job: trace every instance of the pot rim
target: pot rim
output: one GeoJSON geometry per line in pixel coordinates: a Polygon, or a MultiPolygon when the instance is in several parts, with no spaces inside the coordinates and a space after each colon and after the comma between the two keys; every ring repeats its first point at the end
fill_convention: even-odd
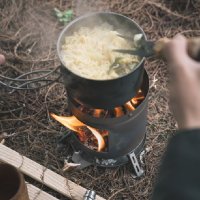
{"type": "Polygon", "coordinates": [[[87,80],[92,81],[96,81],[100,82],[104,81],[111,81],[125,77],[129,75],[133,72],[140,67],[145,60],[145,57],[142,58],[135,68],[128,73],[124,75],[115,78],[109,79],[91,79],[80,75],[75,73],[67,67],[64,63],[61,55],[60,52],[61,41],[63,36],[67,30],[68,29],[74,24],[80,20],[83,19],[94,16],[95,15],[102,14],[109,14],[119,16],[128,20],[134,23],[136,27],[140,30],[143,35],[146,41],[147,39],[146,35],[145,33],[141,27],[140,27],[138,23],[137,23],[132,19],[124,15],[118,13],[112,12],[91,12],[91,13],[80,16],[76,18],[66,25],[64,29],[61,32],[58,38],[57,43],[57,54],[62,65],[74,75],[84,79],[87,80]]]}

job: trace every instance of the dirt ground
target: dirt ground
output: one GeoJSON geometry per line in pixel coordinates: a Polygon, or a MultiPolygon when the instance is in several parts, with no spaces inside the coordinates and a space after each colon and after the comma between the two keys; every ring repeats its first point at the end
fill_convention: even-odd
{"type": "MultiPolygon", "coordinates": [[[[166,64],[162,60],[154,59],[148,59],[144,65],[147,70],[150,78],[150,91],[148,115],[147,135],[146,145],[150,150],[145,157],[145,176],[137,180],[132,178],[130,165],[114,168],[116,169],[107,169],[96,167],[89,167],[80,171],[74,171],[64,174],[61,170],[65,158],[71,154],[71,148],[67,145],[64,151],[56,151],[56,146],[58,139],[67,131],[62,126],[50,118],[48,113],[52,112],[63,115],[67,112],[67,100],[65,90],[61,82],[55,82],[48,86],[34,90],[14,90],[4,86],[1,84],[7,82],[0,76],[0,134],[12,135],[6,139],[6,145],[26,156],[65,176],[76,183],[86,188],[95,190],[98,194],[107,199],[128,199],[145,200],[149,199],[152,192],[152,187],[158,172],[158,167],[168,140],[176,130],[176,124],[169,109],[168,100],[168,91],[167,86],[169,77],[166,64]]],[[[200,2],[193,0],[178,0],[174,1],[162,0],[110,0],[106,1],[100,0],[14,0],[10,1],[4,0],[0,0],[0,52],[6,56],[7,60],[5,65],[0,66],[0,75],[14,78],[28,72],[36,70],[45,70],[54,69],[59,66],[59,61],[56,54],[56,50],[55,46],[59,32],[63,29],[63,25],[58,22],[53,10],[55,7],[61,10],[72,9],[75,17],[91,11],[114,11],[125,15],[135,20],[143,29],[149,39],[157,39],[164,36],[171,37],[178,33],[182,33],[188,37],[200,35],[200,2]]],[[[60,199],[66,199],[61,195],[51,192],[60,199]]]]}

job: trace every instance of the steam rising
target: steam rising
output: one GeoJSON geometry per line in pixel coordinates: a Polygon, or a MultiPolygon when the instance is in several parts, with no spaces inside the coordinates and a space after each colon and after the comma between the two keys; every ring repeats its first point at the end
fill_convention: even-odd
{"type": "Polygon", "coordinates": [[[73,0],[73,9],[76,16],[84,15],[92,12],[103,11],[109,11],[109,5],[107,1],[103,0],[73,0]]]}
{"type": "Polygon", "coordinates": [[[54,57],[53,54],[53,49],[55,49],[56,45],[57,37],[58,33],[57,20],[50,12],[45,12],[45,10],[41,11],[41,9],[40,8],[36,8],[34,9],[30,9],[26,14],[30,16],[26,18],[24,32],[26,31],[32,34],[30,36],[25,42],[31,43],[29,48],[31,52],[30,52],[34,58],[40,59],[44,59],[46,58],[51,59],[54,57]]]}

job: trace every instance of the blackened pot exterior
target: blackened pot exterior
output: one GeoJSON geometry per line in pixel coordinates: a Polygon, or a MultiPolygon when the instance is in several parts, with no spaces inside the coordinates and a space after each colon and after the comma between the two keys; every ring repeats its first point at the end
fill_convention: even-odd
{"type": "Polygon", "coordinates": [[[143,75],[144,69],[142,65],[141,67],[137,68],[134,72],[118,79],[108,80],[104,81],[92,80],[86,80],[72,73],[64,67],[62,67],[62,72],[64,80],[64,83],[66,87],[68,95],[75,100],[81,104],[95,108],[110,109],[122,105],[126,102],[130,100],[135,95],[139,88],[142,82],[143,75]]]}
{"type": "Polygon", "coordinates": [[[130,100],[135,95],[139,88],[141,84],[143,79],[144,67],[144,59],[142,59],[135,69],[128,74],[115,79],[105,80],[94,80],[85,78],[75,74],[67,68],[64,64],[61,54],[61,47],[64,42],[65,36],[70,35],[75,31],[77,31],[80,27],[85,26],[90,27],[95,26],[100,19],[99,23],[106,22],[112,25],[116,28],[125,31],[121,34],[126,34],[126,32],[135,34],[136,33],[142,33],[146,37],[143,31],[135,22],[128,18],[122,15],[116,13],[108,12],[98,12],[83,16],[71,22],[62,32],[59,38],[57,48],[60,59],[62,63],[61,70],[63,77],[65,86],[67,90],[69,96],[74,99],[81,104],[95,108],[107,109],[111,109],[118,106],[122,105],[126,102],[130,100]]]}

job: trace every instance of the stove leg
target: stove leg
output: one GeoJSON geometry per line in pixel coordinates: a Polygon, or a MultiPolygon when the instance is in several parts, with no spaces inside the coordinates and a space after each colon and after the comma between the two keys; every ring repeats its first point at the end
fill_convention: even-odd
{"type": "Polygon", "coordinates": [[[81,164],[79,165],[81,166],[77,167],[77,169],[81,169],[80,170],[85,168],[91,165],[92,164],[84,160],[81,156],[80,152],[74,152],[73,156],[72,157],[72,161],[75,163],[81,164]]]}
{"type": "Polygon", "coordinates": [[[144,170],[140,167],[138,160],[134,152],[133,152],[128,155],[128,156],[133,166],[136,177],[140,177],[144,174],[144,170]]]}
{"type": "Polygon", "coordinates": [[[84,196],[84,200],[96,200],[96,192],[92,190],[87,190],[84,196]]]}

